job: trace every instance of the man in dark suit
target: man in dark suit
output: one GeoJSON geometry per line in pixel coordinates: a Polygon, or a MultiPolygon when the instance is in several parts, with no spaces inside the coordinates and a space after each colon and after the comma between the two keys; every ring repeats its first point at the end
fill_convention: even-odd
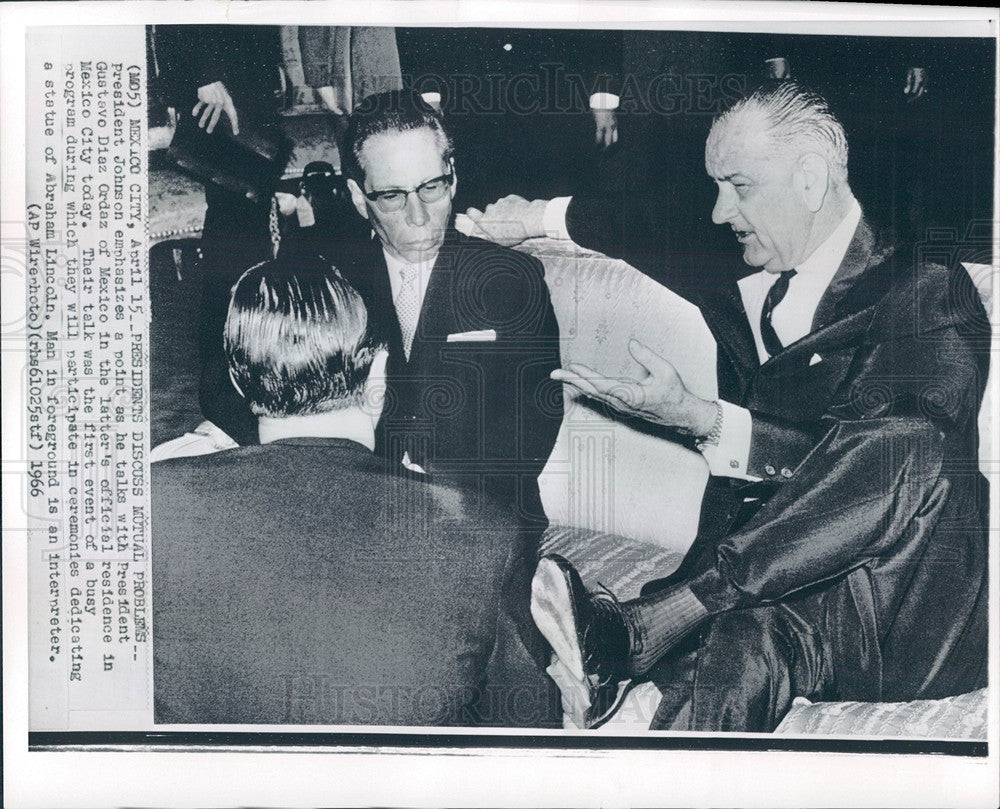
{"type": "Polygon", "coordinates": [[[305,723],[351,725],[539,724],[540,718],[523,712],[525,682],[508,683],[518,694],[497,693],[504,671],[490,661],[497,635],[501,586],[520,526],[507,512],[482,497],[412,476],[389,475],[373,454],[375,425],[380,414],[386,352],[374,336],[360,297],[328,263],[299,256],[293,269],[272,261],[252,268],[236,284],[225,328],[226,349],[234,382],[258,418],[261,443],[211,455],[163,461],[153,466],[155,720],[162,723],[305,723]]]}
{"type": "MultiPolygon", "coordinates": [[[[506,505],[524,529],[505,584],[504,605],[524,643],[502,643],[501,654],[512,679],[532,680],[547,662],[550,651],[529,614],[530,579],[535,567],[540,534],[547,524],[537,482],[555,442],[563,414],[561,386],[549,377],[559,366],[559,333],[540,262],[531,256],[458,234],[451,228],[452,200],[458,181],[450,139],[437,113],[412,91],[373,95],[354,110],[348,124],[342,160],[354,206],[371,228],[372,238],[345,242],[335,254],[336,264],[363,297],[389,349],[386,407],[376,432],[376,451],[390,470],[402,464],[491,496],[506,505]]],[[[543,716],[559,701],[554,691],[524,693],[526,713],[543,716]]]]}
{"type": "Polygon", "coordinates": [[[361,292],[389,347],[388,401],[378,434],[379,448],[391,465],[405,462],[489,491],[510,505],[523,522],[545,524],[536,480],[553,447],[562,417],[561,390],[548,377],[559,365],[558,329],[540,263],[533,257],[460,235],[451,229],[452,198],[458,182],[450,140],[437,113],[413,93],[406,91],[373,95],[352,114],[346,137],[344,165],[355,208],[371,225],[373,239],[347,244],[335,260],[347,279],[361,292]]]}
{"type": "MultiPolygon", "coordinates": [[[[964,268],[945,268],[876,236],[850,191],[845,132],[822,98],[789,82],[753,93],[715,121],[706,146],[706,168],[719,189],[712,221],[731,226],[748,265],[762,269],[736,282],[698,254],[623,249],[622,235],[635,231],[638,216],[625,201],[575,198],[556,207],[510,199],[471,217],[486,231],[518,217],[521,233],[537,233],[560,207],[573,240],[621,256],[665,279],[698,304],[718,344],[719,402],[706,402],[692,395],[669,363],[635,342],[629,348],[647,373],[639,380],[610,380],[579,366],[556,376],[620,410],[695,438],[712,471],[698,536],[674,576],[648,584],[639,599],[622,604],[610,596],[587,594],[571,565],[559,558],[542,559],[534,582],[532,611],[559,658],[554,667],[569,712],[582,727],[605,719],[635,678],[652,678],[665,694],[652,727],[725,731],[770,731],[797,695],[812,699],[901,700],[942,697],[985,686],[987,659],[987,492],[977,464],[977,416],[988,372],[989,327],[978,296],[964,268]]],[[[667,245],[684,219],[683,206],[674,201],[655,244],[667,245]]]]}

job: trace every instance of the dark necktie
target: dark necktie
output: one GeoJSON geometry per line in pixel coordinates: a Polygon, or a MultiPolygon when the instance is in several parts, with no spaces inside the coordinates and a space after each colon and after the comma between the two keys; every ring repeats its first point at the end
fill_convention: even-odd
{"type": "Polygon", "coordinates": [[[773,356],[780,352],[784,347],[777,335],[771,322],[773,311],[786,295],[791,278],[797,273],[794,269],[779,273],[779,277],[769,290],[765,300],[761,315],[760,328],[761,335],[764,346],[769,356],[773,356]]]}

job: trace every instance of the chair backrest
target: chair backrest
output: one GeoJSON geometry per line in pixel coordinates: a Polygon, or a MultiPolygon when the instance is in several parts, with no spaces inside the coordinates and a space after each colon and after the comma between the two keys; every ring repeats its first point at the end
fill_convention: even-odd
{"type": "MultiPolygon", "coordinates": [[[[980,469],[984,475],[996,474],[996,467],[991,464],[991,460],[994,456],[992,448],[992,436],[996,427],[993,422],[993,416],[996,411],[995,386],[997,375],[995,354],[991,359],[988,379],[979,417],[979,455],[980,469]]],[[[963,266],[972,278],[991,323],[996,322],[993,312],[993,305],[995,285],[994,278],[1000,279],[1000,273],[993,265],[980,263],[962,262],[963,266]]],[[[994,327],[993,339],[997,340],[998,336],[994,327]]]]}
{"type": "MultiPolygon", "coordinates": [[[[629,423],[594,407],[567,387],[565,416],[552,454],[539,480],[543,504],[552,523],[618,534],[681,552],[689,547],[697,531],[701,502],[709,473],[702,455],[666,437],[665,432],[629,423]]],[[[540,239],[526,243],[522,248],[542,260],[561,334],[562,365],[577,361],[604,375],[636,378],[642,371],[630,356],[627,343],[633,337],[672,362],[690,389],[703,398],[717,399],[715,342],[697,308],[625,263],[563,241],[540,239]]]]}

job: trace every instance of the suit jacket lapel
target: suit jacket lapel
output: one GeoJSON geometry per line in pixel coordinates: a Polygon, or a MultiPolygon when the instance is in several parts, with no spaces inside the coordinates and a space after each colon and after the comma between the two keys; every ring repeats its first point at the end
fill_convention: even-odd
{"type": "Polygon", "coordinates": [[[874,232],[864,217],[862,216],[853,238],[838,269],[818,305],[812,321],[810,334],[814,333],[826,326],[850,314],[861,310],[870,302],[867,295],[849,294],[869,268],[884,263],[892,252],[892,247],[880,247],[874,232]]]}
{"type": "Polygon", "coordinates": [[[797,363],[799,355],[803,352],[813,353],[817,344],[841,345],[845,339],[854,340],[858,329],[864,321],[863,315],[860,321],[855,317],[881,296],[879,289],[886,279],[886,274],[879,270],[893,253],[890,241],[882,244],[866,220],[862,217],[842,262],[819,302],[808,334],[788,346],[761,366],[769,372],[780,373],[780,368],[787,362],[797,363]]]}
{"type": "Polygon", "coordinates": [[[747,405],[779,416],[800,418],[818,403],[825,402],[844,378],[852,358],[870,324],[873,307],[884,294],[884,284],[891,280],[891,250],[882,247],[867,222],[862,219],[839,267],[818,305],[810,333],[788,346],[761,366],[747,393],[747,405]],[[817,356],[822,364],[812,367],[817,356]],[[803,388],[807,378],[810,384],[803,388]]]}
{"type": "Polygon", "coordinates": [[[454,269],[457,258],[457,246],[446,241],[442,246],[435,260],[422,303],[409,362],[413,364],[435,344],[445,339],[454,329],[454,312],[451,304],[454,269]]]}
{"type": "Polygon", "coordinates": [[[724,398],[738,402],[742,400],[743,396],[759,367],[759,360],[753,336],[738,287],[735,282],[706,295],[702,300],[700,308],[707,325],[715,337],[717,345],[717,359],[719,394],[724,398]]]}
{"type": "Polygon", "coordinates": [[[374,312],[369,307],[369,317],[375,318],[380,324],[382,333],[387,341],[390,358],[387,372],[390,377],[401,369],[406,363],[401,331],[392,295],[392,291],[384,255],[380,246],[375,241],[376,249],[371,270],[370,297],[374,305],[374,312]]]}

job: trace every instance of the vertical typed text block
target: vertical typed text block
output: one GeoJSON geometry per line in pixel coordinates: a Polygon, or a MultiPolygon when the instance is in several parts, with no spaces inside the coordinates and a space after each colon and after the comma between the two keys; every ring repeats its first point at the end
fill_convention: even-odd
{"type": "Polygon", "coordinates": [[[93,27],[83,36],[77,28],[29,28],[27,47],[26,237],[28,246],[26,403],[27,411],[30,716],[31,730],[126,729],[147,726],[151,714],[149,552],[148,374],[147,209],[146,73],[143,28],[93,27]]]}

